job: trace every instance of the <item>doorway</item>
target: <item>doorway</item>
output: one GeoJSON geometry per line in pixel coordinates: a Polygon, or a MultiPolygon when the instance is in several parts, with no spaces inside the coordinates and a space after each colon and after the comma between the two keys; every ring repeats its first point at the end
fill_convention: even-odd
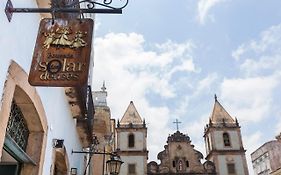
{"type": "Polygon", "coordinates": [[[13,157],[4,149],[2,153],[2,156],[0,162],[0,170],[1,174],[10,175],[19,175],[21,167],[21,163],[18,161],[13,157]]]}

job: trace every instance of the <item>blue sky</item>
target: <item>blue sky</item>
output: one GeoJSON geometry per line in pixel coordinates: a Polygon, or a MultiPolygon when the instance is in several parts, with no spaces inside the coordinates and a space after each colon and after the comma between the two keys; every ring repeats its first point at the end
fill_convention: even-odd
{"type": "MultiPolygon", "coordinates": [[[[173,121],[178,118],[181,122],[180,131],[189,135],[196,149],[205,154],[203,139],[203,130],[211,113],[214,102],[214,94],[217,94],[219,100],[232,117],[237,117],[240,123],[248,160],[251,153],[265,142],[273,139],[281,130],[280,89],[281,69],[281,0],[179,0],[175,1],[159,0],[130,0],[129,4],[123,11],[123,15],[97,15],[95,25],[94,62],[93,87],[98,91],[105,79],[108,92],[108,104],[111,108],[113,118],[121,118],[132,99],[140,114],[148,123],[148,138],[149,160],[156,160],[158,152],[162,151],[168,135],[176,131],[173,121]]],[[[248,162],[249,169],[252,173],[252,164],[248,162]]]]}

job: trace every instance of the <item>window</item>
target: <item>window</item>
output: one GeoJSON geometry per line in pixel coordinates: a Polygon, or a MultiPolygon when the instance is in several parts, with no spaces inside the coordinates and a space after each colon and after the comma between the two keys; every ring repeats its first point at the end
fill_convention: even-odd
{"type": "Polygon", "coordinates": [[[183,170],[183,164],[181,160],[179,162],[179,168],[178,166],[180,172],[181,171],[183,170]]]}
{"type": "Polygon", "coordinates": [[[228,133],[223,133],[223,136],[224,146],[230,146],[230,138],[228,133]]]}
{"type": "Polygon", "coordinates": [[[135,174],[136,172],[136,165],[134,164],[128,164],[128,174],[135,174]]]}
{"type": "Polygon", "coordinates": [[[135,146],[135,139],[134,134],[129,134],[128,139],[128,147],[131,148],[135,146]]]}
{"type": "Polygon", "coordinates": [[[176,167],[176,163],[177,162],[173,161],[173,167],[176,167]]]}
{"type": "Polygon", "coordinates": [[[229,163],[228,165],[227,163],[228,174],[231,174],[229,175],[234,174],[236,173],[235,168],[235,164],[233,163],[229,163]]]}
{"type": "Polygon", "coordinates": [[[29,130],[21,110],[17,104],[16,105],[15,101],[12,101],[11,111],[10,114],[8,124],[6,130],[8,132],[6,132],[17,144],[21,149],[25,151],[26,150],[29,134],[29,130]]]}
{"type": "Polygon", "coordinates": [[[207,148],[209,152],[211,150],[210,145],[210,140],[208,136],[207,139],[207,148]]]}
{"type": "Polygon", "coordinates": [[[189,167],[189,161],[186,161],[186,167],[189,167]]]}

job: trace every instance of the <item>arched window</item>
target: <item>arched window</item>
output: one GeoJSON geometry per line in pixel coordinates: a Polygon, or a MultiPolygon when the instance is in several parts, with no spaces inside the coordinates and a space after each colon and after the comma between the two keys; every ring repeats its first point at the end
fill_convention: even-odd
{"type": "Polygon", "coordinates": [[[230,146],[230,137],[228,133],[223,133],[223,136],[224,146],[230,146]]]}
{"type": "Polygon", "coordinates": [[[135,146],[135,139],[134,134],[129,134],[128,139],[128,147],[131,148],[135,146]]]}
{"type": "Polygon", "coordinates": [[[186,166],[188,169],[189,165],[189,161],[186,161],[186,166]]]}
{"type": "Polygon", "coordinates": [[[24,151],[26,151],[27,144],[29,135],[29,130],[21,110],[14,100],[13,99],[12,104],[9,119],[8,124],[6,130],[6,134],[14,140],[20,148],[24,151]]]}
{"type": "Polygon", "coordinates": [[[0,142],[4,143],[0,151],[2,154],[0,169],[1,174],[3,174],[3,169],[16,172],[18,172],[13,174],[40,174],[42,171],[44,163],[43,164],[47,138],[47,120],[42,102],[39,95],[34,87],[29,84],[27,80],[28,76],[22,68],[15,62],[12,60],[6,77],[5,86],[3,89],[3,95],[1,103],[2,107],[0,110],[0,116],[1,122],[0,132],[3,137],[0,138],[0,142]],[[37,145],[35,149],[34,145],[37,145]],[[7,165],[9,169],[6,169],[7,165]],[[2,155],[5,154],[5,157],[2,155]]]}
{"type": "Polygon", "coordinates": [[[211,149],[210,143],[210,139],[211,138],[207,137],[207,142],[206,140],[207,144],[207,150],[210,151],[211,149]]]}
{"type": "Polygon", "coordinates": [[[179,162],[179,166],[178,164],[179,168],[178,166],[180,172],[181,171],[183,170],[183,164],[181,160],[179,162]]]}

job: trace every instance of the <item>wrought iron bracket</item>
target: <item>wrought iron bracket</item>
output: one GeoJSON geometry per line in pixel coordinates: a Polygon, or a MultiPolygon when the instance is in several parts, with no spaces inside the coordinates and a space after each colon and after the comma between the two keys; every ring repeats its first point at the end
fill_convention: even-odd
{"type": "Polygon", "coordinates": [[[71,153],[74,154],[74,153],[85,154],[92,154],[90,155],[97,154],[108,155],[112,156],[116,156],[117,154],[114,152],[103,152],[89,151],[75,151],[73,149],[71,153]]]}
{"type": "MultiPolygon", "coordinates": [[[[72,4],[66,5],[63,7],[56,7],[53,5],[49,8],[14,8],[12,3],[11,0],[7,0],[5,11],[8,21],[10,22],[14,13],[51,13],[53,17],[54,12],[55,13],[77,13],[81,14],[88,13],[117,14],[122,14],[122,9],[126,7],[128,4],[129,0],[123,0],[124,4],[120,7],[115,7],[111,6],[113,0],[88,0],[76,1],[72,4]],[[87,8],[74,8],[76,7],[82,3],[87,3],[87,8]],[[96,8],[96,6],[103,7],[101,8],[96,8]]],[[[56,3],[57,2],[53,3],[56,4],[56,3]]]]}

